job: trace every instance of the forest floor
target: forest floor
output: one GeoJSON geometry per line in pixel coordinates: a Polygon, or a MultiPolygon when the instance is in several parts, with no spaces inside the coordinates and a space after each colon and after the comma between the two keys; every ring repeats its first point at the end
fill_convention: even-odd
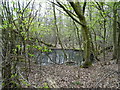
{"type": "Polygon", "coordinates": [[[115,60],[111,60],[112,56],[112,54],[110,51],[106,56],[106,60],[104,61],[102,56],[99,57],[100,61],[97,62],[92,65],[91,67],[87,68],[80,68],[80,66],[76,66],[60,65],[55,65],[41,66],[34,64],[30,67],[32,68],[31,72],[29,76],[30,83],[34,86],[39,87],[43,87],[47,84],[50,88],[99,88],[118,88],[120,87],[119,84],[120,84],[118,80],[119,73],[118,72],[118,65],[115,60]]]}

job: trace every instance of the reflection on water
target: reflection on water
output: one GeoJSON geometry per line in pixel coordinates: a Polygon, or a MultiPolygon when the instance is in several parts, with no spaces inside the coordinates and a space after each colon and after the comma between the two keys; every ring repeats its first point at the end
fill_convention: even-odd
{"type": "Polygon", "coordinates": [[[64,62],[69,61],[73,61],[77,64],[75,65],[80,65],[83,59],[83,54],[82,56],[83,52],[81,51],[69,49],[64,50],[66,55],[67,55],[67,59],[65,56],[62,49],[53,49],[52,52],[46,53],[37,53],[36,57],[37,55],[37,62],[43,65],[56,64],[64,64],[64,62]]]}

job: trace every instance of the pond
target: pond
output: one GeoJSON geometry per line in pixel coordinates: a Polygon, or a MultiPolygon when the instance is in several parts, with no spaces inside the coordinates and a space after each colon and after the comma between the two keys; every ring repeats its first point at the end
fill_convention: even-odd
{"type": "Polygon", "coordinates": [[[67,62],[74,62],[75,65],[81,65],[81,63],[83,60],[83,51],[81,50],[82,51],[70,49],[65,49],[64,51],[61,49],[52,49],[51,52],[46,53],[42,53],[40,52],[36,54],[37,60],[36,59],[37,63],[38,63],[42,65],[58,64],[63,64],[67,62]]]}

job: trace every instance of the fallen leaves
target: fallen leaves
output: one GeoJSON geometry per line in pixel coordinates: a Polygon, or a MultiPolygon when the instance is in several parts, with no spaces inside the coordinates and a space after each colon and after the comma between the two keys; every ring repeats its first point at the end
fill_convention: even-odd
{"type": "Polygon", "coordinates": [[[34,84],[32,85],[36,84],[37,87],[41,87],[44,86],[43,83],[48,83],[50,85],[52,83],[54,83],[53,86],[61,88],[96,88],[94,87],[99,88],[97,87],[104,88],[117,88],[119,87],[118,78],[118,73],[114,72],[116,73],[112,73],[113,71],[118,71],[118,65],[112,61],[112,63],[107,65],[102,66],[100,63],[103,63],[101,62],[95,63],[94,65],[89,68],[85,69],[78,66],[74,66],[62,65],[55,65],[41,66],[35,65],[31,66],[32,69],[30,74],[29,77],[30,82],[34,84]],[[112,74],[110,74],[111,72],[112,74]]]}

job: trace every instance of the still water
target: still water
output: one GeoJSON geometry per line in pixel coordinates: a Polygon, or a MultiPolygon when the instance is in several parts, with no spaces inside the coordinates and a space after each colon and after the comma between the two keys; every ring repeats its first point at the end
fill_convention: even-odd
{"type": "Polygon", "coordinates": [[[65,48],[64,53],[62,49],[52,49],[52,52],[46,53],[37,53],[36,58],[37,56],[37,63],[38,63],[42,65],[58,64],[64,64],[66,62],[70,61],[75,62],[75,65],[80,65],[83,60],[83,51],[76,50],[70,49],[66,49],[65,48]],[[65,57],[66,56],[68,57],[65,57]]]}

